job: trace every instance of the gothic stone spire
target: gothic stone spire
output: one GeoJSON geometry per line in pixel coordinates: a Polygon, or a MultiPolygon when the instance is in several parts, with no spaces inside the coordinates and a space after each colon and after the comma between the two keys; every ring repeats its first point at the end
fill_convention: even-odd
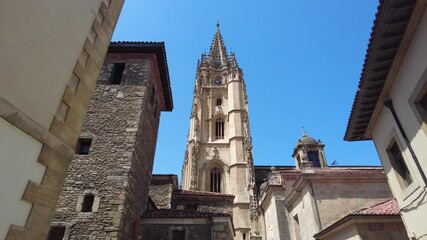
{"type": "Polygon", "coordinates": [[[220,30],[219,23],[217,23],[216,33],[215,33],[211,46],[209,54],[209,61],[212,66],[219,67],[223,66],[228,64],[228,57],[226,49],[223,40],[220,30]]]}

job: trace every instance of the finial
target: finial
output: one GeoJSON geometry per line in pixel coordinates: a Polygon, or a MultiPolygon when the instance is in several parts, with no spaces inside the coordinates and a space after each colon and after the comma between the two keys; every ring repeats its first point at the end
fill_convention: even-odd
{"type": "Polygon", "coordinates": [[[220,25],[218,19],[216,24],[217,30],[219,30],[220,25]]]}
{"type": "Polygon", "coordinates": [[[307,135],[303,126],[302,127],[302,135],[303,137],[307,137],[307,135]]]}

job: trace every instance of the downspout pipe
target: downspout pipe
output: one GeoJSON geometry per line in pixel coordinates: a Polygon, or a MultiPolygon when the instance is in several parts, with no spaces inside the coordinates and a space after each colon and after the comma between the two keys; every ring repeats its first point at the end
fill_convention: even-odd
{"type": "Polygon", "coordinates": [[[419,172],[426,187],[427,185],[427,179],[424,172],[423,171],[416,155],[405,132],[399,119],[396,113],[391,99],[386,99],[388,100],[384,101],[384,106],[388,108],[390,111],[397,125],[400,132],[403,137],[408,148],[419,172]]]}

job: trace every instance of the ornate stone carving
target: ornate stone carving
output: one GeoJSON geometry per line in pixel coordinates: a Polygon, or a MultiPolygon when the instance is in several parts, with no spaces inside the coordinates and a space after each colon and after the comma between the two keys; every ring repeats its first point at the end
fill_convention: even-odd
{"type": "Polygon", "coordinates": [[[191,152],[192,166],[191,175],[190,190],[198,190],[198,166],[200,155],[200,148],[198,142],[195,142],[193,146],[192,147],[191,152]]]}
{"type": "Polygon", "coordinates": [[[252,140],[250,130],[248,112],[244,111],[242,114],[244,128],[243,135],[244,135],[243,142],[245,151],[247,167],[248,169],[248,190],[254,187],[255,183],[255,177],[253,161],[252,148],[252,140]]]}
{"type": "Polygon", "coordinates": [[[258,205],[258,199],[255,193],[253,196],[251,194],[250,199],[250,210],[249,215],[250,213],[250,219],[252,220],[258,218],[258,216],[259,216],[257,211],[258,205]]]}
{"type": "Polygon", "coordinates": [[[212,152],[213,150],[213,154],[212,159],[220,159],[219,152],[218,148],[215,146],[214,145],[212,152]]]}
{"type": "Polygon", "coordinates": [[[190,118],[190,119],[196,116],[197,116],[198,106],[195,102],[192,107],[190,118]]]}
{"type": "Polygon", "coordinates": [[[198,117],[196,114],[195,118],[194,127],[194,137],[198,137],[200,132],[200,122],[198,117]]]}

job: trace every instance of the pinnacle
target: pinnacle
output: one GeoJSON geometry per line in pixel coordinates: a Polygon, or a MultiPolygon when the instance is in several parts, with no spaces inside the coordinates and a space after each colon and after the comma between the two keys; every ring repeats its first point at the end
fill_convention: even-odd
{"type": "Polygon", "coordinates": [[[307,137],[307,135],[303,126],[302,127],[302,135],[303,137],[307,137]]]}
{"type": "Polygon", "coordinates": [[[209,54],[209,61],[215,66],[220,66],[227,65],[228,58],[226,49],[223,40],[220,30],[220,26],[218,21],[216,25],[216,30],[211,46],[209,54]]]}

